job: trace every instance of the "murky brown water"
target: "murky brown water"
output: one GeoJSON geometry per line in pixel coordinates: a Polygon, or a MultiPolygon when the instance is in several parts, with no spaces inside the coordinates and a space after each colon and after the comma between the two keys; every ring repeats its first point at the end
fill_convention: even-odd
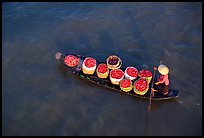
{"type": "Polygon", "coordinates": [[[2,129],[3,135],[119,135],[158,135],[172,136],[183,135],[187,136],[192,135],[202,135],[202,42],[202,7],[201,3],[95,3],[32,3],[3,3],[2,62],[2,129]],[[93,57],[101,61],[105,60],[107,56],[114,54],[118,54],[123,61],[123,67],[133,65],[141,70],[146,64],[150,69],[158,65],[161,61],[170,67],[170,82],[171,86],[180,91],[180,99],[171,101],[156,101],[152,102],[151,110],[148,122],[146,124],[146,112],[149,101],[117,93],[110,90],[80,79],[65,71],[63,67],[53,56],[58,51],[65,53],[74,53],[93,57]],[[144,134],[145,126],[148,130],[144,134]]]}

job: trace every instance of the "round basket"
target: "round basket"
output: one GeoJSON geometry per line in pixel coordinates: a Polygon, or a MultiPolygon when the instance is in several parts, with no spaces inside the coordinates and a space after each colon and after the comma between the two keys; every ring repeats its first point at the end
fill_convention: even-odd
{"type": "Polygon", "coordinates": [[[109,69],[107,72],[103,73],[98,72],[98,69],[97,72],[96,72],[98,77],[101,78],[107,78],[109,74],[109,69]]]}
{"type": "Polygon", "coordinates": [[[108,57],[106,61],[107,63],[108,68],[111,69],[119,69],[120,68],[122,64],[122,60],[117,56],[116,55],[112,55],[108,57]],[[113,58],[117,58],[118,59],[118,63],[115,65],[113,65],[109,64],[109,60],[113,58]]]}
{"type": "MultiPolygon", "coordinates": [[[[120,86],[121,90],[125,91],[123,92],[128,92],[132,90],[133,86],[132,85],[132,81],[130,79],[131,85],[130,83],[130,87],[125,88],[121,87],[121,85],[120,86]]],[[[121,83],[122,79],[120,82],[121,83]]]]}
{"type": "Polygon", "coordinates": [[[134,89],[134,92],[139,95],[143,95],[146,94],[149,89],[149,82],[148,84],[147,80],[143,79],[147,82],[147,88],[145,90],[141,91],[140,92],[137,88],[136,90],[135,84],[136,86],[137,81],[141,80],[143,78],[141,78],[139,79],[134,82],[134,87],[133,85],[134,89]]]}
{"type": "Polygon", "coordinates": [[[134,86],[134,92],[139,95],[143,95],[146,94],[149,89],[149,84],[146,89],[143,91],[138,91],[134,86]]]}

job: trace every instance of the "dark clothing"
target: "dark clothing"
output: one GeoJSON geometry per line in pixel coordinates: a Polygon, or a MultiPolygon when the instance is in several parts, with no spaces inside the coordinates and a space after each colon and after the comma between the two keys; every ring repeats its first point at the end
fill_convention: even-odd
{"type": "Polygon", "coordinates": [[[163,95],[166,95],[168,93],[169,89],[169,85],[165,85],[165,83],[160,83],[162,84],[155,85],[155,89],[160,91],[163,95]]]}

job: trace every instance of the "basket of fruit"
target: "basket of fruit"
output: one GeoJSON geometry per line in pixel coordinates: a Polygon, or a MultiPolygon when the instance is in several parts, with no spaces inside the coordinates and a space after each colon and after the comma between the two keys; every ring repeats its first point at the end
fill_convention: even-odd
{"type": "Polygon", "coordinates": [[[140,71],[139,74],[140,77],[147,80],[147,81],[149,84],[152,78],[152,73],[148,70],[144,69],[140,71]]]}
{"type": "Polygon", "coordinates": [[[146,79],[140,78],[139,79],[135,81],[134,86],[134,92],[139,95],[143,95],[146,94],[147,90],[148,92],[149,86],[149,85],[146,79]]]}

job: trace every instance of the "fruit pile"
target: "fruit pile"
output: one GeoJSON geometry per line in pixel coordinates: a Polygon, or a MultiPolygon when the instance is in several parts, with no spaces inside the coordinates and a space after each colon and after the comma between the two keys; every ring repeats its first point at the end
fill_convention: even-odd
{"type": "Polygon", "coordinates": [[[119,59],[115,57],[114,57],[110,59],[109,59],[108,63],[112,65],[116,65],[118,63],[119,59]]]}
{"type": "MultiPolygon", "coordinates": [[[[138,71],[135,67],[131,66],[127,67],[124,72],[120,68],[120,67],[122,63],[121,59],[118,56],[112,55],[108,57],[106,63],[101,63],[97,66],[97,63],[95,59],[91,57],[86,57],[83,62],[82,66],[82,70],[84,74],[88,74],[93,75],[96,69],[96,73],[98,78],[108,78],[108,76],[109,76],[111,83],[115,85],[119,85],[121,90],[123,90],[125,92],[129,92],[133,89],[134,92],[139,95],[143,95],[147,92],[149,88],[149,84],[152,78],[152,73],[148,70],[144,69],[138,72],[138,71]],[[138,75],[140,77],[137,79],[138,75]],[[109,70],[110,68],[110,72],[109,74],[109,70]],[[133,84],[134,82],[134,86],[133,84]]],[[[64,62],[67,66],[72,67],[74,67],[78,65],[80,60],[77,56],[72,55],[68,55],[64,58],[64,62]]]]}
{"type": "Polygon", "coordinates": [[[67,55],[64,59],[65,64],[70,67],[73,67],[79,64],[79,58],[75,57],[77,56],[71,55],[67,55]]]}
{"type": "Polygon", "coordinates": [[[146,80],[142,78],[141,78],[137,80],[136,80],[134,84],[134,92],[140,95],[143,95],[148,91],[149,87],[147,80],[146,80]]]}
{"type": "Polygon", "coordinates": [[[98,67],[97,71],[100,73],[104,73],[108,71],[108,68],[106,64],[104,63],[102,63],[98,65],[98,67]]]}
{"type": "Polygon", "coordinates": [[[149,84],[152,78],[152,73],[148,70],[144,69],[140,71],[139,74],[140,77],[146,79],[149,84]]]}
{"type": "Polygon", "coordinates": [[[118,79],[122,78],[124,76],[124,72],[120,69],[113,69],[115,70],[111,70],[110,76],[113,78],[118,79]]]}
{"type": "Polygon", "coordinates": [[[138,76],[138,70],[136,68],[132,67],[127,67],[125,71],[125,77],[130,79],[133,80],[137,78],[138,76]]]}
{"type": "Polygon", "coordinates": [[[122,90],[126,92],[128,92],[132,90],[132,81],[129,79],[124,79],[120,81],[120,86],[121,90],[122,90]]]}
{"type": "Polygon", "coordinates": [[[109,73],[109,70],[106,64],[104,63],[102,63],[98,65],[97,70],[97,76],[100,78],[107,78],[109,73]]]}
{"type": "Polygon", "coordinates": [[[120,69],[114,69],[110,71],[110,79],[112,83],[118,85],[121,80],[122,80],[124,76],[124,72],[120,69]]]}
{"type": "Polygon", "coordinates": [[[89,57],[85,59],[84,62],[85,66],[89,68],[91,68],[95,66],[96,64],[96,60],[93,58],[89,57]]]}
{"type": "Polygon", "coordinates": [[[93,75],[95,71],[96,67],[96,60],[95,59],[91,57],[88,57],[84,59],[82,66],[82,70],[84,74],[86,74],[93,75]]]}

